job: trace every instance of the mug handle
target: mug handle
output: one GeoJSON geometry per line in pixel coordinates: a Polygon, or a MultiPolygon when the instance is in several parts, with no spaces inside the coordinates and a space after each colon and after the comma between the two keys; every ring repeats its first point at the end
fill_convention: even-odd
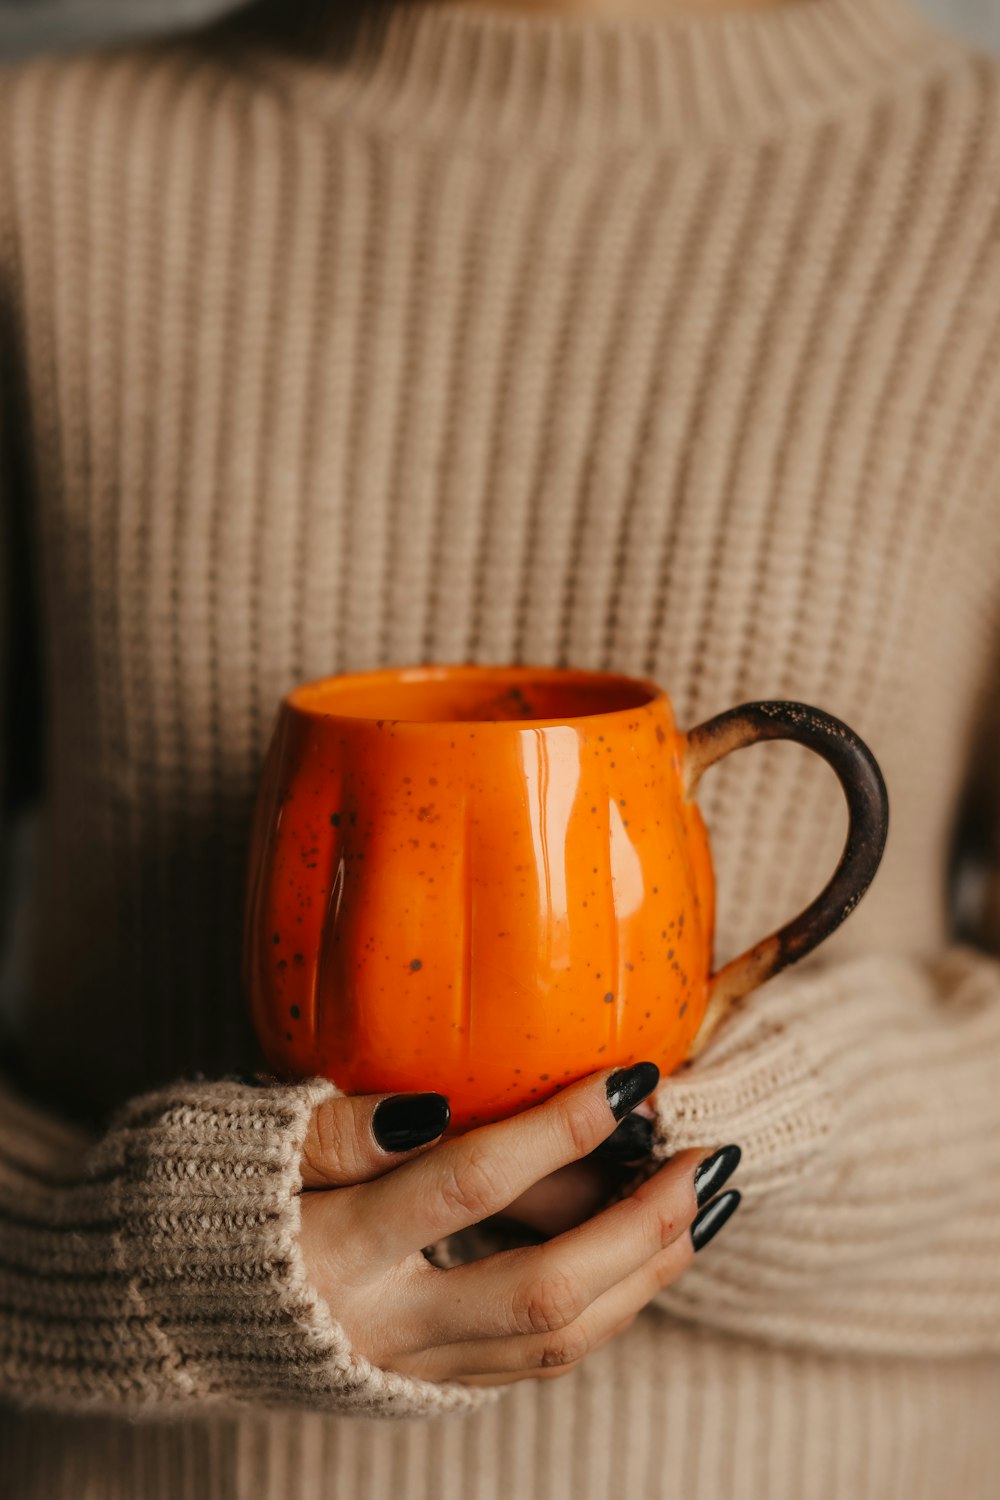
{"type": "Polygon", "coordinates": [[[847,725],[818,709],[797,702],[765,701],[742,705],[706,721],[683,736],[684,747],[682,771],[685,796],[691,801],[704,771],[732,751],[763,740],[791,740],[816,752],[831,766],[839,780],[848,805],[849,825],[845,845],[835,873],[820,894],[795,918],[710,976],[708,1005],[689,1057],[697,1057],[736,1005],[747,993],[812,951],[850,915],[870,885],[879,867],[888,833],[888,795],[881,771],[871,751],[847,725]]]}

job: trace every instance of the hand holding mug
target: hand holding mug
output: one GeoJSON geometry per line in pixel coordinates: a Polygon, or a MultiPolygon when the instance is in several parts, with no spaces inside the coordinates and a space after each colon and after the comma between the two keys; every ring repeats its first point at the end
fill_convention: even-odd
{"type": "Polygon", "coordinates": [[[533,1109],[425,1149],[439,1140],[448,1120],[447,1100],[437,1094],[334,1098],[317,1109],[304,1147],[301,1246],[310,1280],[332,1308],[356,1350],[382,1367],[425,1380],[493,1384],[569,1373],[586,1355],[625,1329],[659,1290],[677,1279],[738,1206],[738,1192],[718,1193],[740,1160],[737,1148],[681,1152],[633,1194],[545,1244],[499,1254],[447,1270],[431,1265],[421,1252],[424,1246],[503,1211],[540,1179],[590,1154],[655,1086],[659,1070],[645,1061],[631,1068],[586,1078],[533,1109]]]}

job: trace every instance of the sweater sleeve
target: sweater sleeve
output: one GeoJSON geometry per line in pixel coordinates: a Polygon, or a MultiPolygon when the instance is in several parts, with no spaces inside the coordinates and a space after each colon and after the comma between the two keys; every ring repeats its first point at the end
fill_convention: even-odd
{"type": "Polygon", "coordinates": [[[657,1098],[656,1152],[661,1156],[693,1144],[739,1142],[745,1150],[739,1178],[745,1202],[722,1236],[658,1302],[675,1316],[745,1336],[827,1352],[936,1357],[1000,1351],[1000,960],[969,946],[956,946],[926,962],[883,953],[780,979],[759,991],[693,1069],[666,1083],[657,1098]]]}
{"type": "Polygon", "coordinates": [[[458,1385],[433,1385],[380,1370],[354,1352],[332,1313],[308,1282],[299,1248],[300,1152],[311,1111],[337,1089],[321,1079],[261,1090],[240,1082],[187,1082],[131,1101],[96,1143],[38,1111],[5,1085],[0,1091],[0,1395],[11,1401],[57,1409],[162,1416],[207,1407],[280,1406],[391,1417],[470,1410],[490,1394],[458,1385]]]}
{"type": "MultiPolygon", "coordinates": [[[[470,1409],[491,1396],[487,1391],[414,1381],[375,1368],[352,1350],[332,1311],[310,1286],[299,1248],[300,1152],[312,1108],[336,1089],[321,1080],[264,1091],[242,1083],[192,1081],[137,1099],[124,1108],[103,1137],[94,1141],[20,1097],[13,1082],[0,1076],[0,1399],[64,1410],[162,1414],[204,1406],[278,1405],[394,1416],[470,1409]]],[[[14,239],[4,172],[3,77],[0,73],[0,698],[4,707],[0,752],[0,866],[10,846],[9,803],[24,796],[22,767],[15,775],[7,732],[11,697],[23,693],[26,656],[11,584],[28,576],[17,542],[24,487],[12,481],[11,321],[14,239]]]]}

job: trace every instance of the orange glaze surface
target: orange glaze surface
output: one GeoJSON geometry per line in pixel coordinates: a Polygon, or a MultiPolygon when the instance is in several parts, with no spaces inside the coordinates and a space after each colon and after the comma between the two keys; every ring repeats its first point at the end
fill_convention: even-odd
{"type": "Polygon", "coordinates": [[[330,679],[298,689],[283,702],[261,786],[251,844],[244,964],[254,1023],[268,1063],[282,1075],[326,1075],[350,1093],[438,1089],[450,1098],[454,1130],[512,1114],[595,1069],[650,1059],[667,1075],[685,1059],[704,1013],[712,953],[714,886],[705,824],[682,790],[683,737],[675,728],[669,702],[656,685],[597,674],[526,669],[430,668],[330,679]]]}

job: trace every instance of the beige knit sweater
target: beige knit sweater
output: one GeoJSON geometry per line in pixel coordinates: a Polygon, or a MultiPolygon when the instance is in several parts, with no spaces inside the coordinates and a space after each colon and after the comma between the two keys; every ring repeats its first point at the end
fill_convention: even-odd
{"type": "MultiPolygon", "coordinates": [[[[424,4],[356,25],[353,10],[284,2],[186,42],[33,65],[6,80],[1,114],[4,409],[4,681],[19,753],[8,765],[8,803],[44,771],[24,992],[4,1021],[10,1086],[0,1105],[0,1429],[7,1497],[437,1500],[879,1500],[995,1497],[1000,1448],[1000,962],[987,952],[1000,736],[979,722],[1000,670],[1000,73],[892,0],[806,0],[763,13],[603,24],[424,4]],[[499,1399],[386,1375],[359,1359],[308,1284],[296,1247],[299,1144],[323,1082],[267,1091],[234,1080],[256,1061],[239,985],[241,906],[249,812],[278,697],[298,680],[341,669],[424,659],[563,662],[652,673],[670,689],[682,724],[752,697],[803,697],[849,720],[880,756],[894,805],[883,873],[857,913],[813,962],[761,991],[693,1072],[661,1089],[659,1149],[740,1141],[745,1206],[697,1265],[624,1336],[565,1381],[507,1389],[499,1399]],[[975,837],[961,942],[950,918],[945,877],[962,806],[975,837]],[[350,1414],[439,1417],[391,1425],[350,1414]]],[[[769,746],[733,758],[702,787],[720,875],[720,960],[801,907],[836,859],[844,818],[833,778],[801,750],[769,746]]]]}

